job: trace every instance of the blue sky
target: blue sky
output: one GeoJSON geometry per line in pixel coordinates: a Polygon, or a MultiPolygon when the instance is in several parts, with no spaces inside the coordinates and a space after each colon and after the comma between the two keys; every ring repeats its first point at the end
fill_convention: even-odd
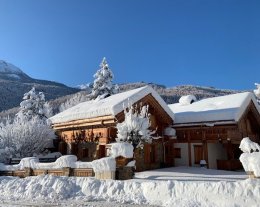
{"type": "Polygon", "coordinates": [[[107,57],[108,62],[115,76],[114,82],[118,83],[142,81],[163,84],[169,87],[178,85],[189,84],[221,88],[242,89],[249,89],[254,88],[254,83],[260,81],[260,0],[254,0],[123,0],[9,0],[0,0],[0,58],[16,65],[31,77],[56,81],[72,86],[93,81],[93,75],[97,69],[103,57],[107,57]]]}

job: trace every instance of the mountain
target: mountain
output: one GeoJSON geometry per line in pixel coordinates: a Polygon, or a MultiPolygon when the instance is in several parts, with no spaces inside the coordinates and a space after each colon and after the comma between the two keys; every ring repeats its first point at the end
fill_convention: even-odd
{"type": "Polygon", "coordinates": [[[32,78],[26,74],[19,68],[12,64],[5,62],[7,61],[0,60],[0,111],[6,110],[15,107],[19,106],[22,99],[24,93],[29,91],[33,87],[35,87],[37,91],[41,91],[45,93],[46,100],[55,99],[62,96],[75,93],[79,91],[79,89],[69,87],[63,84],[55,82],[43,80],[40,80],[32,78]]]}
{"type": "MultiPolygon", "coordinates": [[[[181,96],[188,95],[192,94],[196,96],[198,100],[205,98],[220,96],[237,93],[242,92],[237,90],[216,89],[212,87],[205,87],[199,86],[185,85],[168,88],[166,86],[153,83],[138,82],[136,83],[129,83],[119,84],[119,91],[122,92],[130,90],[141,87],[147,85],[151,86],[155,90],[157,91],[166,102],[168,104],[174,103],[178,102],[181,96]]],[[[83,90],[75,94],[69,95],[50,101],[50,105],[51,105],[55,114],[66,109],[71,107],[77,104],[88,100],[87,94],[91,92],[88,87],[87,90],[83,90]]]]}
{"type": "MultiPolygon", "coordinates": [[[[199,86],[185,85],[168,88],[166,86],[153,83],[138,82],[136,83],[129,83],[119,84],[119,88],[120,92],[126,91],[147,85],[148,85],[155,89],[168,104],[174,103],[178,102],[181,96],[187,95],[191,94],[196,96],[198,100],[205,98],[220,96],[237,93],[241,92],[243,91],[234,90],[220,89],[216,89],[212,87],[205,87],[199,86]]],[[[88,90],[82,90],[78,92],[73,94],[60,97],[56,99],[50,100],[49,103],[53,110],[53,114],[57,113],[73,106],[77,104],[88,100],[87,95],[91,92],[88,90]]],[[[0,121],[2,121],[8,116],[13,117],[18,111],[19,107],[16,107],[0,113],[0,121]]]]}
{"type": "MultiPolygon", "coordinates": [[[[63,84],[55,82],[35,79],[30,77],[17,67],[9,63],[0,60],[0,122],[4,117],[8,116],[12,117],[16,114],[24,93],[29,91],[33,87],[35,87],[37,91],[43,91],[53,110],[53,114],[55,114],[79,103],[88,100],[87,94],[91,92],[90,84],[84,85],[80,85],[86,87],[82,90],[68,87],[63,84]]],[[[153,83],[138,82],[134,83],[129,83],[119,84],[119,91],[123,92],[147,85],[149,85],[157,91],[168,104],[179,102],[178,101],[181,96],[191,94],[196,96],[198,100],[205,98],[226,95],[241,92],[236,90],[228,90],[218,89],[211,87],[207,87],[187,85],[172,87],[166,87],[166,86],[153,83]]]]}

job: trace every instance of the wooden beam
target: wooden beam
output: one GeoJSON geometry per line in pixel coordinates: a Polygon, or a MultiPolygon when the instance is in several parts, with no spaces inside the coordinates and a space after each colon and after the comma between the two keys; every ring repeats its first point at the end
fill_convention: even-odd
{"type": "Polygon", "coordinates": [[[74,121],[66,122],[55,124],[54,124],[51,126],[55,129],[59,129],[71,127],[80,127],[84,126],[99,125],[103,125],[108,124],[115,123],[115,120],[113,116],[101,116],[103,117],[99,117],[87,119],[78,120],[74,121]]]}

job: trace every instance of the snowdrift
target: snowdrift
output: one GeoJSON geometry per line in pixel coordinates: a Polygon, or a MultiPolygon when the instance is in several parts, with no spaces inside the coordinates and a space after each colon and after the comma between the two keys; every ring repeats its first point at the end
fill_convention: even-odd
{"type": "Polygon", "coordinates": [[[43,201],[48,204],[69,201],[73,201],[73,203],[88,201],[98,201],[103,200],[124,203],[146,204],[160,206],[205,206],[209,207],[241,206],[258,206],[260,202],[260,180],[256,180],[248,179],[243,181],[233,182],[209,182],[177,181],[143,181],[133,180],[125,181],[103,180],[98,180],[93,178],[65,177],[57,177],[49,175],[41,176],[29,177],[22,179],[14,177],[0,177],[0,201],[3,202],[10,200],[26,201],[43,201]]]}

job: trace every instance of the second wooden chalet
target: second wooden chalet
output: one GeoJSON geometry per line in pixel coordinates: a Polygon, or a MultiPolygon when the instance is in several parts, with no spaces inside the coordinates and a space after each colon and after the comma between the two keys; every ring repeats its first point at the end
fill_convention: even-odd
{"type": "Polygon", "coordinates": [[[240,161],[238,160],[241,153],[239,145],[243,137],[249,137],[255,142],[260,143],[260,108],[253,94],[248,92],[231,95],[209,98],[188,104],[183,104],[179,103],[169,105],[175,115],[174,126],[176,132],[177,138],[174,142],[175,166],[183,165],[192,166],[199,166],[201,160],[205,160],[209,168],[232,170],[242,168],[240,161]]]}
{"type": "Polygon", "coordinates": [[[157,129],[155,136],[162,138],[154,140],[152,144],[145,144],[144,149],[135,152],[135,157],[137,161],[137,170],[140,171],[142,170],[158,168],[164,165],[171,166],[174,164],[174,158],[171,153],[170,149],[173,138],[172,129],[168,126],[172,126],[174,117],[173,113],[157,92],[148,86],[113,95],[103,99],[84,102],[66,110],[50,118],[54,129],[58,135],[60,140],[59,147],[59,151],[63,154],[76,154],[81,161],[89,161],[107,156],[109,148],[109,144],[115,141],[117,131],[116,128],[116,123],[124,121],[124,115],[123,111],[125,106],[128,106],[128,103],[137,104],[149,105],[149,109],[151,125],[151,130],[157,129]]]}

